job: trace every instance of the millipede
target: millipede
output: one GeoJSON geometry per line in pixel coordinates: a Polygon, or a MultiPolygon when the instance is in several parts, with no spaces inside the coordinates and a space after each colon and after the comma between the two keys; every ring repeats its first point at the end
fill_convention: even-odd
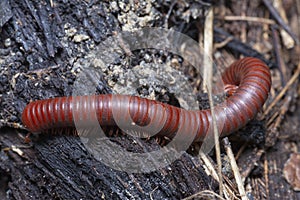
{"type": "MultiPolygon", "coordinates": [[[[72,127],[75,127],[76,118],[80,120],[88,126],[91,121],[96,121],[102,126],[119,126],[118,120],[123,117],[119,112],[128,112],[131,119],[127,123],[133,123],[137,126],[144,127],[151,124],[155,127],[160,127],[157,132],[156,136],[173,138],[180,128],[185,127],[184,133],[188,137],[191,132],[195,132],[194,142],[202,141],[207,134],[212,123],[211,109],[201,110],[193,110],[189,111],[153,100],[142,98],[135,96],[105,94],[103,95],[59,97],[50,99],[34,101],[28,104],[23,111],[22,116],[22,122],[31,133],[40,133],[47,130],[72,127]],[[91,117],[90,111],[95,113],[95,117],[91,117]],[[118,108],[114,107],[118,104],[118,108]]],[[[222,78],[225,86],[224,90],[230,95],[221,103],[215,106],[215,117],[221,136],[227,135],[246,125],[260,111],[268,96],[271,85],[271,75],[268,66],[260,60],[255,58],[247,57],[236,61],[227,68],[222,75],[222,78]]],[[[124,121],[129,120],[125,117],[124,121]]]]}

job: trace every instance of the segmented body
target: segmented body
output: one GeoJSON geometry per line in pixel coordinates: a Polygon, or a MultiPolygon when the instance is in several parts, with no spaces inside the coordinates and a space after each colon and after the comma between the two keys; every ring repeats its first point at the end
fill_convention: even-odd
{"type": "MultiPolygon", "coordinates": [[[[22,121],[29,131],[34,132],[40,132],[49,129],[68,127],[74,127],[76,119],[86,123],[88,125],[96,120],[101,125],[106,126],[119,125],[118,121],[124,117],[117,114],[128,112],[131,119],[125,119],[129,123],[133,123],[137,126],[147,126],[151,124],[155,127],[159,127],[157,134],[159,136],[173,137],[179,129],[184,130],[188,138],[190,133],[195,132],[194,141],[201,141],[209,132],[212,122],[211,110],[188,111],[163,103],[134,96],[116,95],[106,94],[108,95],[102,95],[75,97],[60,97],[51,99],[35,101],[28,104],[25,108],[22,115],[22,121]],[[95,116],[90,114],[91,112],[95,113],[95,116]]],[[[221,134],[226,135],[231,133],[244,126],[257,114],[266,100],[271,86],[271,77],[269,69],[263,62],[255,58],[244,58],[235,62],[223,73],[222,78],[227,90],[231,91],[229,97],[222,103],[215,107],[215,113],[218,127],[221,134]]]]}

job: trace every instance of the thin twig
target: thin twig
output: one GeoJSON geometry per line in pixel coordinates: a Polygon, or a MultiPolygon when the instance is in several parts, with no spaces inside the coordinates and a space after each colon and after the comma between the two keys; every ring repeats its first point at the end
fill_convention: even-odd
{"type": "MultiPolygon", "coordinates": [[[[212,178],[218,182],[219,182],[219,177],[215,168],[215,163],[205,154],[201,151],[199,153],[199,157],[204,163],[203,167],[205,168],[205,172],[206,171],[208,176],[212,176],[212,178]]],[[[234,193],[231,188],[227,185],[225,183],[224,192],[225,199],[237,199],[236,195],[234,193]]]]}
{"type": "MultiPolygon", "coordinates": [[[[243,22],[241,24],[241,33],[240,38],[243,43],[246,43],[247,41],[247,33],[246,26],[247,28],[247,23],[243,22]]],[[[246,16],[247,2],[248,1],[243,1],[240,9],[241,11],[241,16],[244,17],[246,16]]]]}
{"type": "Polygon", "coordinates": [[[210,161],[208,157],[207,158],[206,154],[201,151],[199,152],[199,156],[204,163],[207,168],[208,171],[209,169],[209,173],[208,175],[213,177],[215,180],[219,182],[219,178],[214,166],[210,161]]]}
{"type": "Polygon", "coordinates": [[[246,16],[226,16],[225,15],[224,20],[229,21],[241,21],[254,22],[266,24],[275,24],[275,21],[270,19],[256,17],[246,16]]]}
{"type": "Polygon", "coordinates": [[[274,126],[277,127],[279,127],[281,123],[284,118],[284,117],[288,110],[291,102],[292,100],[292,94],[291,94],[287,95],[287,96],[283,102],[283,104],[280,109],[279,115],[276,121],[275,122],[274,126]]]}
{"type": "Polygon", "coordinates": [[[290,90],[286,96],[282,101],[281,105],[280,106],[280,110],[275,112],[272,117],[268,120],[267,124],[268,130],[268,134],[266,138],[266,141],[265,146],[269,147],[274,146],[275,143],[278,138],[279,134],[278,128],[280,128],[280,125],[289,108],[289,106],[292,100],[291,93],[294,91],[290,90]]]}
{"type": "Polygon", "coordinates": [[[300,64],[299,62],[297,69],[294,73],[290,80],[289,80],[285,86],[275,98],[265,111],[262,118],[264,118],[273,108],[283,96],[292,84],[298,79],[300,72],[300,64]]]}
{"type": "MultiPolygon", "coordinates": [[[[280,30],[281,38],[285,38],[282,41],[283,45],[288,49],[290,49],[294,47],[295,46],[295,42],[291,36],[283,29],[280,30]]],[[[288,20],[284,9],[282,4],[282,0],[274,0],[273,3],[274,6],[278,11],[281,17],[285,23],[288,23],[288,20]]]]}
{"type": "Polygon", "coordinates": [[[174,0],[170,6],[169,10],[166,16],[165,17],[164,24],[164,28],[168,28],[168,21],[172,11],[177,2],[177,0],[174,0]]]}
{"type": "Polygon", "coordinates": [[[245,180],[253,170],[255,168],[256,164],[261,158],[262,156],[265,152],[263,149],[254,149],[250,156],[248,157],[251,157],[251,162],[243,169],[241,173],[242,181],[246,181],[245,180]]]}
{"type": "Polygon", "coordinates": [[[265,181],[266,195],[267,197],[271,197],[269,195],[269,175],[268,177],[269,171],[268,164],[268,160],[265,156],[264,165],[264,175],[265,181]]]}
{"type": "Polygon", "coordinates": [[[233,40],[234,40],[234,37],[230,37],[232,36],[228,37],[223,41],[218,43],[216,43],[214,45],[214,49],[217,49],[222,48],[227,45],[227,44],[233,40]]]}
{"type": "Polygon", "coordinates": [[[198,193],[195,194],[183,199],[184,200],[188,200],[197,198],[201,199],[199,198],[203,199],[201,198],[205,199],[207,198],[208,199],[214,199],[214,197],[216,197],[221,200],[225,200],[225,199],[216,193],[212,191],[208,190],[203,190],[205,191],[202,191],[198,193]]]}
{"type": "Polygon", "coordinates": [[[248,142],[247,142],[243,144],[238,151],[235,156],[235,159],[238,160],[241,155],[248,145],[248,142]]]}
{"type": "Polygon", "coordinates": [[[235,179],[237,184],[238,190],[242,200],[248,200],[248,199],[246,195],[244,185],[241,176],[240,172],[233,154],[230,143],[227,137],[226,136],[223,140],[224,147],[226,151],[228,158],[229,156],[231,166],[234,174],[235,179]]]}
{"type": "MultiPolygon", "coordinates": [[[[271,68],[272,68],[276,67],[275,62],[274,64],[270,59],[266,59],[262,54],[252,48],[249,44],[243,43],[242,42],[235,38],[233,38],[231,41],[226,44],[226,47],[235,52],[239,52],[239,53],[249,57],[255,57],[260,59],[266,63],[271,68]]],[[[235,37],[232,35],[220,28],[216,28],[215,26],[214,31],[214,38],[215,42],[223,42],[226,38],[230,37],[235,37]]]]}
{"type": "Polygon", "coordinates": [[[264,3],[266,7],[267,7],[274,18],[282,27],[294,40],[299,46],[299,41],[298,39],[281,17],[278,12],[274,7],[270,1],[268,0],[263,0],[264,3]]]}
{"type": "Polygon", "coordinates": [[[287,69],[283,68],[284,64],[282,60],[281,49],[279,37],[277,31],[274,27],[275,26],[271,26],[273,42],[273,44],[275,55],[277,65],[280,73],[281,83],[283,85],[287,84],[286,83],[287,78],[286,77],[286,70],[287,69]]]}

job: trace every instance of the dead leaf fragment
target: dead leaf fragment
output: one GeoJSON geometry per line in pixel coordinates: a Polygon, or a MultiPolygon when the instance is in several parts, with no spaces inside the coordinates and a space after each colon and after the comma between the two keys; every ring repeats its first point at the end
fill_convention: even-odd
{"type": "Polygon", "coordinates": [[[284,166],[283,172],[284,176],[288,183],[292,186],[295,191],[300,191],[300,153],[292,153],[290,157],[287,161],[284,166]]]}

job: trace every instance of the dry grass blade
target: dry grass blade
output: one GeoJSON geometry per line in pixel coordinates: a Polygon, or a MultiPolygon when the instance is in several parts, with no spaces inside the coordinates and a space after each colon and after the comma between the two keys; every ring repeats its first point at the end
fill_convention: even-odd
{"type": "Polygon", "coordinates": [[[204,31],[204,53],[205,51],[204,58],[204,70],[205,68],[204,75],[204,84],[208,90],[209,103],[210,105],[212,117],[213,124],[213,128],[216,154],[218,167],[219,185],[219,190],[220,190],[219,194],[222,198],[223,194],[223,190],[222,171],[222,167],[220,151],[219,136],[218,127],[217,129],[216,119],[214,111],[213,99],[212,94],[213,64],[211,59],[209,59],[213,57],[213,21],[214,19],[213,14],[213,9],[211,9],[206,17],[204,31]]]}
{"type": "Polygon", "coordinates": [[[226,16],[225,15],[224,20],[229,21],[243,21],[254,22],[266,24],[275,24],[275,21],[270,19],[256,17],[246,16],[226,16]]]}

